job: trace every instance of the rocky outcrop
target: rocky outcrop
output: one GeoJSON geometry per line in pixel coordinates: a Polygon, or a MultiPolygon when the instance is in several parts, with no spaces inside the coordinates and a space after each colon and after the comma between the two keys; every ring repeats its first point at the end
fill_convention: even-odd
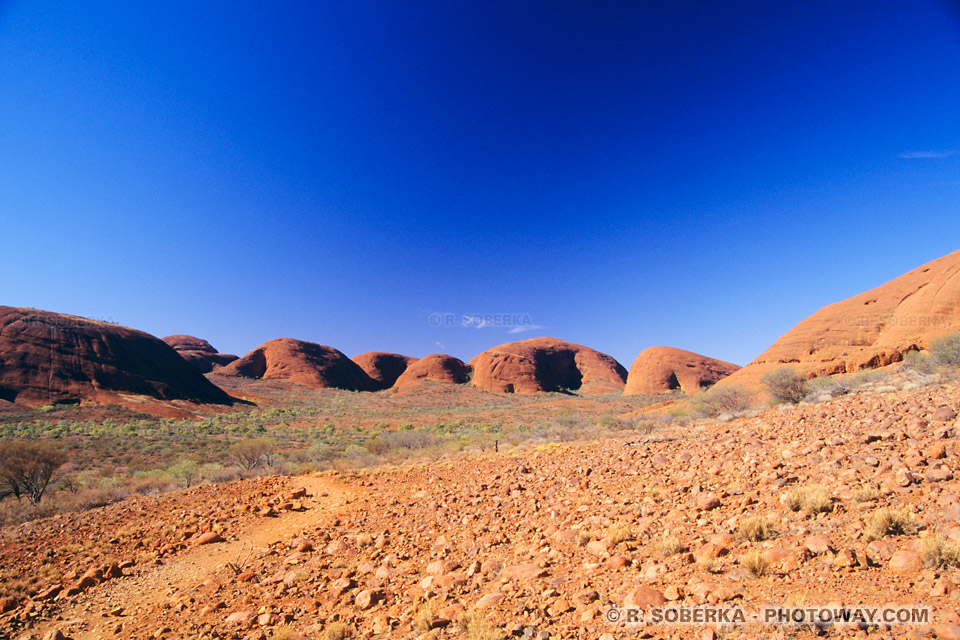
{"type": "Polygon", "coordinates": [[[504,393],[517,393],[528,394],[542,392],[575,391],[591,394],[599,394],[623,391],[628,372],[614,358],[584,346],[548,337],[543,337],[508,343],[495,347],[476,356],[469,363],[473,371],[472,384],[479,389],[504,393]]]}
{"type": "Polygon", "coordinates": [[[960,330],[960,251],[956,251],[913,270],[877,288],[823,308],[794,327],[744,368],[724,380],[721,384],[740,383],[756,387],[764,373],[788,364],[809,377],[851,372],[866,368],[876,368],[900,361],[908,351],[926,347],[934,339],[960,330]]]}
{"type": "Polygon", "coordinates": [[[181,356],[195,367],[202,373],[207,373],[218,367],[228,364],[238,359],[237,355],[220,353],[207,341],[196,337],[184,335],[173,335],[166,337],[162,340],[175,349],[181,356]]]}
{"type": "Polygon", "coordinates": [[[377,382],[380,389],[386,389],[392,387],[397,380],[407,369],[412,364],[418,359],[398,354],[382,352],[368,352],[355,356],[352,360],[372,379],[377,382]]]}
{"type": "Polygon", "coordinates": [[[681,389],[684,393],[691,394],[710,386],[740,369],[738,365],[711,358],[687,351],[670,347],[659,346],[649,348],[640,353],[631,366],[624,391],[624,395],[637,394],[652,394],[681,389]]]}
{"type": "Polygon", "coordinates": [[[0,400],[35,406],[90,401],[105,403],[118,402],[124,394],[140,395],[166,400],[186,400],[203,403],[230,404],[234,401],[223,391],[211,383],[165,342],[149,334],[129,328],[74,316],[24,308],[0,307],[0,400]]]}
{"type": "Polygon", "coordinates": [[[362,368],[339,351],[331,347],[289,338],[277,338],[262,345],[241,358],[221,368],[216,372],[222,375],[237,375],[249,378],[285,380],[313,388],[335,388],[356,391],[376,391],[380,385],[368,376],[362,368]]]}
{"type": "Polygon", "coordinates": [[[424,381],[430,381],[453,384],[462,384],[470,381],[470,368],[464,363],[455,357],[443,354],[431,354],[410,365],[393,386],[397,388],[406,388],[424,381]]]}

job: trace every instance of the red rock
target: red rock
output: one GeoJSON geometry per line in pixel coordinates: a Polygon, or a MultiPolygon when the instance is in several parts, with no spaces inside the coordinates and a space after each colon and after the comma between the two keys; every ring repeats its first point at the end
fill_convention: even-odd
{"type": "Polygon", "coordinates": [[[702,510],[711,510],[720,506],[721,502],[717,497],[706,494],[701,494],[697,500],[697,507],[702,510]]]}
{"type": "Polygon", "coordinates": [[[640,608],[645,610],[654,607],[662,607],[667,601],[663,593],[653,587],[645,586],[641,586],[636,589],[624,600],[624,608],[640,608]]]}
{"type": "Polygon", "coordinates": [[[67,640],[66,636],[63,633],[60,629],[53,629],[47,633],[43,636],[43,640],[67,640]]]}
{"type": "Polygon", "coordinates": [[[599,394],[621,391],[625,387],[626,370],[612,357],[586,347],[551,338],[534,338],[517,342],[507,343],[488,350],[474,357],[469,363],[473,371],[472,384],[479,389],[503,393],[515,393],[528,394],[549,391],[578,390],[582,393],[599,394]]]}
{"type": "Polygon", "coordinates": [[[313,343],[287,338],[278,338],[265,343],[243,357],[217,370],[220,375],[233,375],[251,378],[285,380],[313,388],[336,388],[355,391],[376,391],[380,386],[367,375],[361,367],[334,348],[313,343]]]}
{"type": "Polygon", "coordinates": [[[491,593],[482,597],[476,602],[475,607],[478,609],[485,609],[494,607],[504,600],[506,596],[500,593],[491,593]]]}
{"type": "Polygon", "coordinates": [[[535,563],[525,563],[521,564],[504,567],[500,573],[500,578],[506,581],[509,580],[530,581],[547,575],[547,571],[535,563]]]}
{"type": "Polygon", "coordinates": [[[7,613],[17,608],[19,602],[17,598],[11,596],[9,597],[0,598],[0,613],[7,613]]]}
{"type": "Polygon", "coordinates": [[[932,421],[943,422],[951,421],[957,418],[957,413],[953,408],[942,406],[936,409],[932,417],[932,421]]]}
{"type": "Polygon", "coordinates": [[[460,360],[452,356],[441,354],[431,354],[411,364],[395,382],[393,386],[398,389],[406,391],[413,389],[418,383],[429,381],[453,384],[464,384],[470,380],[470,368],[460,360]]]}
{"type": "Polygon", "coordinates": [[[960,640],[960,624],[949,622],[940,622],[935,628],[936,636],[938,640],[960,640]]]}
{"type": "Polygon", "coordinates": [[[172,335],[161,339],[172,347],[186,360],[202,373],[207,373],[219,367],[230,363],[238,359],[236,355],[219,353],[210,343],[202,339],[185,335],[172,335]]]}
{"type": "Polygon", "coordinates": [[[928,345],[934,339],[960,330],[960,278],[956,277],[960,264],[960,249],[915,269],[881,286],[840,302],[826,306],[794,327],[748,365],[719,383],[723,385],[738,384],[759,388],[761,376],[787,363],[803,375],[811,377],[842,373],[883,366],[900,361],[906,352],[928,345]]]}
{"type": "Polygon", "coordinates": [[[889,561],[888,565],[890,569],[897,573],[904,574],[914,574],[920,572],[923,567],[923,560],[919,553],[911,550],[900,550],[893,554],[889,561]]]}
{"type": "Polygon", "coordinates": [[[134,394],[166,400],[179,399],[206,403],[231,404],[234,400],[205,378],[163,341],[146,333],[117,325],[38,310],[0,306],[0,399],[32,406],[83,401],[124,404],[127,400],[122,394],[134,394]]]}
{"type": "Polygon", "coordinates": [[[397,379],[418,359],[393,353],[377,352],[368,352],[355,356],[352,360],[373,380],[377,383],[380,389],[387,389],[393,386],[397,379]]]}
{"type": "Polygon", "coordinates": [[[631,365],[623,395],[638,394],[653,394],[680,389],[688,395],[710,386],[740,369],[738,365],[706,357],[689,351],[668,347],[659,346],[649,348],[641,352],[631,365]]]}
{"type": "Polygon", "coordinates": [[[237,625],[243,627],[249,627],[257,617],[257,613],[250,611],[242,611],[233,613],[226,617],[225,622],[228,625],[237,625]]]}
{"type": "Polygon", "coordinates": [[[355,598],[355,605],[358,609],[363,610],[369,609],[379,602],[382,597],[381,591],[375,590],[371,590],[367,589],[359,592],[355,598]]]}
{"type": "Polygon", "coordinates": [[[808,537],[804,542],[804,546],[813,553],[818,555],[833,551],[833,543],[826,535],[813,535],[808,537]]]}
{"type": "Polygon", "coordinates": [[[213,531],[208,531],[197,537],[194,541],[194,545],[198,546],[201,545],[222,542],[224,541],[223,537],[218,533],[213,531]]]}

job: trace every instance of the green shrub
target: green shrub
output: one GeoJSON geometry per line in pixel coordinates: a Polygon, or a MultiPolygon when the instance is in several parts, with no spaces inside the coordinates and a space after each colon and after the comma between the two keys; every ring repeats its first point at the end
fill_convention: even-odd
{"type": "Polygon", "coordinates": [[[960,333],[955,333],[933,340],[930,345],[930,357],[936,365],[949,368],[960,368],[960,333]]]}
{"type": "Polygon", "coordinates": [[[803,400],[807,394],[806,378],[790,366],[782,366],[761,376],[761,383],[770,396],[771,400],[777,404],[797,404],[803,400]]]}
{"type": "Polygon", "coordinates": [[[690,404],[692,412],[699,417],[716,417],[722,414],[736,414],[752,408],[752,395],[744,386],[732,384],[730,385],[715,386],[706,391],[700,392],[691,398],[690,404]]]}

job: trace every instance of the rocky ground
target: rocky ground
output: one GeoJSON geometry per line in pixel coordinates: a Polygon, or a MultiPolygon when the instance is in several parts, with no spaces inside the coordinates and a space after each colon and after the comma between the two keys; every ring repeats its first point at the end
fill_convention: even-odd
{"type": "Polygon", "coordinates": [[[23,638],[402,638],[654,638],[959,637],[960,488],[957,482],[959,389],[951,387],[846,397],[790,410],[772,409],[724,423],[667,428],[644,435],[628,432],[618,439],[461,456],[423,465],[284,478],[262,478],[198,488],[157,498],[139,498],[81,514],[38,521],[3,532],[0,637],[23,638]],[[736,625],[644,626],[608,621],[610,608],[716,604],[757,611],[763,606],[918,605],[931,607],[932,619],[923,626],[804,628],[754,624],[736,625]]]}

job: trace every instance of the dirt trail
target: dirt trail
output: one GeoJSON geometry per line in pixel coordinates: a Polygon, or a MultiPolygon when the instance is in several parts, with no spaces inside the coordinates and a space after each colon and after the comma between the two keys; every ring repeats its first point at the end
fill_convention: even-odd
{"type": "Polygon", "coordinates": [[[171,593],[195,587],[208,578],[230,579],[234,571],[226,565],[236,561],[239,553],[245,555],[252,549],[253,553],[284,537],[298,534],[326,514],[340,512],[350,508],[343,501],[359,494],[357,489],[326,477],[304,476],[293,479],[292,485],[306,488],[309,497],[304,500],[306,511],[284,511],[274,518],[266,518],[250,524],[243,529],[227,531],[227,542],[188,548],[174,557],[164,560],[163,564],[137,567],[133,575],[106,582],[82,595],[77,602],[64,607],[58,618],[32,631],[41,638],[50,630],[58,628],[71,640],[96,640],[113,635],[113,630],[129,616],[135,616],[138,608],[164,601],[171,593]],[[119,608],[124,609],[121,617],[110,614],[119,608]]]}

